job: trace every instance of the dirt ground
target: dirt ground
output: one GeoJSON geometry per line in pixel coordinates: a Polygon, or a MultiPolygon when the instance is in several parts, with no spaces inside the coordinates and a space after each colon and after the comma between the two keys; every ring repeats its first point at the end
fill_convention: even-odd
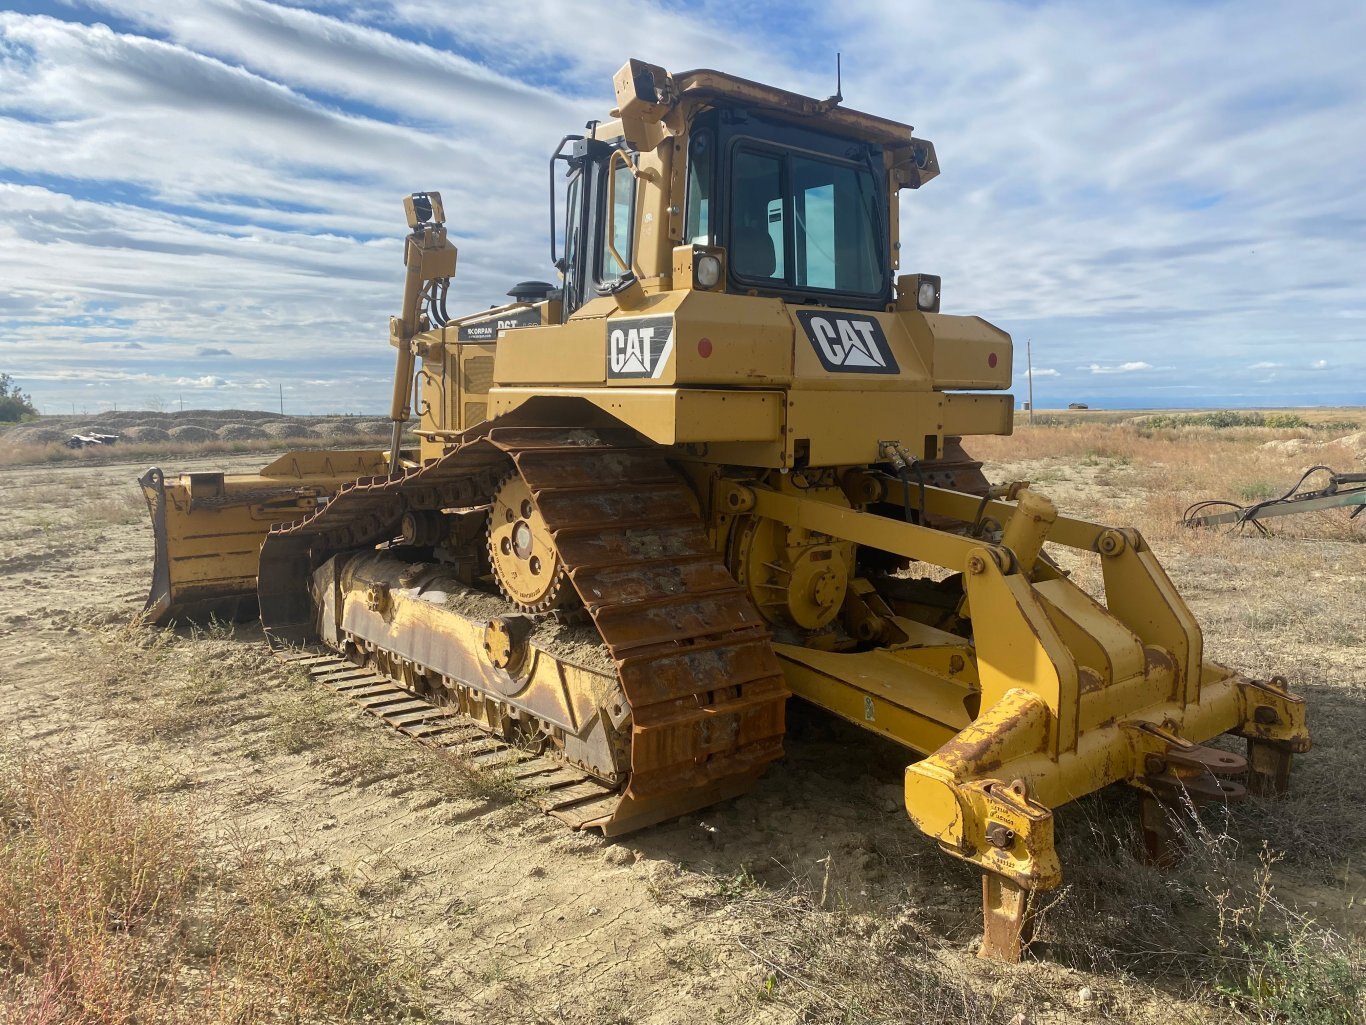
{"type": "MultiPolygon", "coordinates": [[[[1154,528],[1149,538],[1207,631],[1207,655],[1257,674],[1283,673],[1309,696],[1318,749],[1297,761],[1293,796],[1280,804],[1244,803],[1217,824],[1193,865],[1164,875],[1133,858],[1135,806],[1129,793],[1102,794],[1063,811],[1058,827],[1068,885],[1043,919],[1041,957],[1016,968],[976,960],[980,930],[979,877],[939,853],[905,818],[898,782],[908,754],[804,707],[792,707],[787,755],[749,796],[613,842],[570,831],[496,789],[452,791],[414,762],[428,756],[343,706],[311,695],[266,657],[256,628],[142,638],[126,627],[144,600],[151,557],[150,531],[134,480],[144,464],[0,468],[0,743],[53,763],[91,758],[137,776],[152,799],[186,807],[216,842],[257,845],[285,855],[293,869],[346,893],[345,918],[409,967],[406,984],[422,1016],[439,1021],[635,1022],[950,1021],[1275,1021],[1237,995],[1239,944],[1261,938],[1232,921],[1272,886],[1280,919],[1330,950],[1366,938],[1366,813],[1359,804],[1366,697],[1366,545],[1359,540],[1190,536],[1154,528]]],[[[1033,477],[1071,513],[1130,511],[1141,521],[1156,480],[1131,462],[1035,458],[988,464],[992,480],[1033,477]]],[[[224,466],[223,458],[177,461],[176,470],[224,466]]],[[[257,467],[256,456],[227,460],[230,469],[257,467]]]]}

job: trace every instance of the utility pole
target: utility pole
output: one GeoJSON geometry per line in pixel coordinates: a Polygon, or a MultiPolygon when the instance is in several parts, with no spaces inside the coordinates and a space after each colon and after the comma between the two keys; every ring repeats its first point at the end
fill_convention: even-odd
{"type": "Polygon", "coordinates": [[[1032,427],[1035,421],[1035,403],[1033,389],[1032,366],[1032,339],[1027,339],[1027,371],[1029,402],[1029,422],[1032,427]]]}
{"type": "Polygon", "coordinates": [[[179,398],[179,409],[183,414],[183,394],[179,398]]]}
{"type": "Polygon", "coordinates": [[[279,403],[280,413],[283,417],[284,414],[283,397],[283,388],[282,383],[279,386],[279,403]]]}

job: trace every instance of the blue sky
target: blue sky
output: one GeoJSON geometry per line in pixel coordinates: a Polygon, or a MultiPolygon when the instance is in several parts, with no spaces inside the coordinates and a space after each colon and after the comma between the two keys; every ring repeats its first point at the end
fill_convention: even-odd
{"type": "Polygon", "coordinates": [[[832,92],[835,50],[843,51],[846,104],[909,122],[936,144],[944,174],[903,199],[903,269],[943,275],[945,312],[979,314],[1006,329],[1033,344],[1038,405],[1156,406],[1366,404],[1366,74],[1366,6],[1358,2],[1133,3],[845,0],[839,4],[602,0],[592,3],[378,0],[293,4],[246,0],[13,3],[0,10],[0,363],[49,413],[149,405],[274,408],[282,384],[287,412],[383,411],[393,362],[386,325],[401,296],[402,195],[439,188],[461,256],[448,307],[464,312],[495,303],[515,280],[554,277],[547,260],[546,157],[560,137],[611,107],[610,74],[632,55],[678,70],[708,66],[821,97],[832,92]]]}

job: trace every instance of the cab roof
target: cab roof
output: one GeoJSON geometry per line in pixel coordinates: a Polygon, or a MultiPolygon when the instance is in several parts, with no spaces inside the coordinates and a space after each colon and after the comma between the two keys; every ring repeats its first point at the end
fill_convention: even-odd
{"type": "Polygon", "coordinates": [[[910,125],[840,106],[834,98],[822,100],[708,69],[698,69],[674,74],[672,78],[678,98],[683,101],[722,101],[764,108],[800,119],[819,119],[822,128],[892,148],[911,145],[914,130],[910,125]]]}

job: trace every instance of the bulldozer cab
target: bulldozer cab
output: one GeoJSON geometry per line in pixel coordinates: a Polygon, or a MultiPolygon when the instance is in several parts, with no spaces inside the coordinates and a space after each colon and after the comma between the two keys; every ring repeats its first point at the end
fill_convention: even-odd
{"type": "Polygon", "coordinates": [[[633,60],[618,77],[618,103],[613,120],[588,122],[585,135],[566,136],[551,157],[552,257],[563,278],[562,322],[597,297],[615,295],[636,281],[648,288],[669,271],[647,244],[665,225],[666,246],[691,246],[710,251],[716,263],[691,284],[700,289],[852,309],[886,309],[895,299],[897,191],[903,186],[917,187],[937,173],[933,145],[912,137],[911,127],[840,108],[835,100],[817,101],[710,71],[684,72],[674,77],[633,60]],[[557,194],[563,194],[563,221],[554,213],[557,194]]]}
{"type": "MultiPolygon", "coordinates": [[[[635,213],[635,179],[628,164],[612,160],[619,147],[590,137],[567,136],[550,160],[553,177],[562,161],[567,166],[563,226],[555,225],[552,212],[552,259],[563,278],[562,318],[566,320],[594,296],[610,294],[630,271],[635,213]],[[555,234],[562,229],[563,255],[556,253],[555,234]]],[[[552,177],[552,201],[557,186],[552,177]]]]}
{"type": "Polygon", "coordinates": [[[980,318],[941,315],[938,277],[900,273],[899,194],[938,175],[934,146],[904,123],[709,70],[676,73],[631,60],[614,79],[616,104],[607,117],[561,139],[549,159],[551,258],[562,280],[518,284],[509,303],[452,320],[443,306],[454,251],[439,220],[413,222],[404,316],[391,321],[391,342],[399,351],[391,418],[405,421],[417,355],[420,463],[441,457],[462,432],[526,406],[571,402],[591,408],[663,445],[742,465],[780,468],[877,462],[882,441],[894,441],[917,459],[939,459],[959,434],[1010,433],[1010,396],[954,393],[1006,390],[1011,382],[1010,338],[980,318]],[[855,406],[867,420],[867,431],[851,432],[840,426],[855,406]]]}
{"type": "MultiPolygon", "coordinates": [[[[729,254],[725,292],[777,296],[794,303],[818,303],[854,308],[882,308],[892,301],[887,181],[877,172],[885,158],[881,147],[780,124],[741,108],[711,109],[692,123],[686,145],[684,239],[694,245],[721,249],[729,254]]],[[[623,151],[624,139],[607,142],[587,137],[566,139],[551,164],[565,163],[563,253],[552,254],[563,277],[563,316],[565,320],[595,296],[612,294],[633,271],[635,225],[648,211],[639,211],[635,173],[623,151]]]]}
{"type": "Polygon", "coordinates": [[[790,302],[831,304],[843,307],[885,306],[891,299],[886,180],[879,172],[885,158],[880,146],[787,125],[741,107],[711,110],[697,119],[690,137],[686,237],[695,244],[720,246],[729,252],[727,291],[778,296],[790,302]]]}

